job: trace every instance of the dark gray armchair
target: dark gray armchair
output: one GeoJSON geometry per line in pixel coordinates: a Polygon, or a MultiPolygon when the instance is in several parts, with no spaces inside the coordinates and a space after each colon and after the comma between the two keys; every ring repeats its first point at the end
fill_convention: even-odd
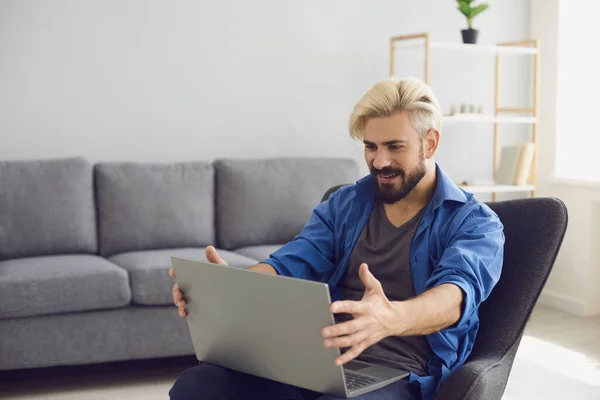
{"type": "MultiPolygon", "coordinates": [[[[480,307],[480,327],[473,351],[465,364],[452,374],[439,391],[434,400],[500,400],[504,392],[517,350],[526,324],[547,280],[555,261],[566,231],[568,219],[567,209],[563,202],[554,198],[533,198],[499,202],[487,203],[497,213],[504,226],[505,238],[505,253],[502,276],[490,296],[480,307]]],[[[340,185],[329,190],[324,197],[325,201],[340,185]]]]}

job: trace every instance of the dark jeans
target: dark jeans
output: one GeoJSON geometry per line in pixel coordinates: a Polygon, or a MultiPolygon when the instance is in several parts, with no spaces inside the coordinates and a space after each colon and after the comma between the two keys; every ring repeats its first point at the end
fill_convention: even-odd
{"type": "MultiPolygon", "coordinates": [[[[340,398],[329,395],[325,395],[288,385],[234,371],[209,364],[203,364],[185,370],[178,378],[169,393],[171,400],[252,400],[256,399],[267,400],[334,400],[340,398]]],[[[401,380],[380,389],[352,399],[366,400],[416,400],[421,398],[414,388],[410,386],[407,380],[401,380]]]]}

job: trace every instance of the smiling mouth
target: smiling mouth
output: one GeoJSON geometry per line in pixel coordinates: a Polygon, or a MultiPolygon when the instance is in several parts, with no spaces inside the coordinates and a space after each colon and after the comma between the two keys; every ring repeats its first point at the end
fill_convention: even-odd
{"type": "Polygon", "coordinates": [[[388,174],[378,174],[379,180],[385,182],[391,181],[400,175],[399,173],[390,173],[388,174]]]}

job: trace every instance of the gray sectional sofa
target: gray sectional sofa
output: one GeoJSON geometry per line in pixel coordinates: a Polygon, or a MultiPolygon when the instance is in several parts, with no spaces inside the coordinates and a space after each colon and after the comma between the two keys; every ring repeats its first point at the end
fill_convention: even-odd
{"type": "Polygon", "coordinates": [[[194,354],[185,321],[180,319],[171,301],[172,278],[167,274],[171,255],[204,260],[204,246],[215,245],[231,266],[247,267],[260,261],[299,232],[327,189],[337,184],[355,181],[359,176],[358,165],[351,160],[325,159],[218,160],[213,163],[195,162],[172,164],[100,163],[93,165],[81,158],[0,162],[0,370],[95,363],[194,354]]]}

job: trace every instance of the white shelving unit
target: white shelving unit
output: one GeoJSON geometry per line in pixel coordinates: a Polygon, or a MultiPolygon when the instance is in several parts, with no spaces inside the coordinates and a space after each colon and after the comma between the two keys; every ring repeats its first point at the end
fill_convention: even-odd
{"type": "Polygon", "coordinates": [[[396,60],[395,53],[397,47],[415,44],[414,40],[423,40],[425,47],[425,82],[430,84],[430,53],[432,49],[438,49],[452,51],[463,51],[487,53],[491,53],[496,56],[495,73],[495,107],[494,114],[489,115],[469,114],[447,115],[443,118],[444,123],[494,123],[494,151],[493,168],[495,181],[498,168],[500,152],[499,139],[499,130],[500,124],[527,124],[532,126],[532,141],[535,146],[533,164],[527,185],[484,185],[462,186],[465,190],[475,193],[492,193],[495,201],[497,193],[518,192],[527,192],[534,197],[537,178],[538,128],[539,98],[539,42],[535,40],[501,43],[497,45],[488,45],[453,43],[434,42],[430,41],[429,32],[392,37],[390,43],[390,75],[395,75],[396,60]],[[499,95],[501,76],[501,59],[502,55],[527,55],[533,57],[533,104],[529,107],[501,107],[499,103],[500,99],[499,95]]]}

